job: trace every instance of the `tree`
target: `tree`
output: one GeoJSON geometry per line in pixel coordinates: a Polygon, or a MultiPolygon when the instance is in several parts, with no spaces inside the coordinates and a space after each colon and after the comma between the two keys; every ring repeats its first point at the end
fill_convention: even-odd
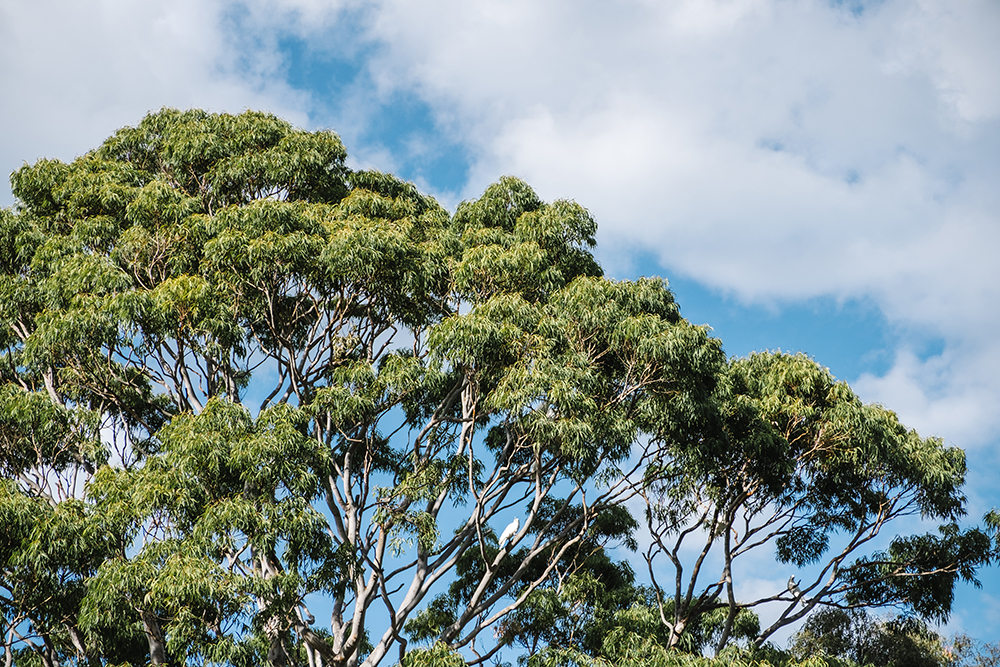
{"type": "Polygon", "coordinates": [[[962,633],[955,635],[944,649],[945,655],[949,662],[956,667],[997,667],[1000,663],[1000,642],[982,642],[962,633]]]}
{"type": "Polygon", "coordinates": [[[376,665],[426,640],[428,661],[452,661],[456,650],[483,664],[511,644],[565,646],[584,636],[593,661],[640,647],[659,661],[669,646],[725,645],[755,629],[757,645],[819,604],[845,607],[901,605],[927,617],[947,615],[954,585],[995,553],[988,533],[959,530],[963,453],[906,430],[889,410],[866,405],[805,356],[763,354],[726,362],[717,339],[683,319],[664,280],[607,280],[591,253],[597,223],[574,201],[543,202],[524,182],[506,176],[450,214],[412,185],[376,171],[351,171],[340,139],[331,132],[304,132],[264,112],[233,115],[163,109],[69,164],[45,159],[12,174],[16,207],[0,212],[0,588],[6,660],[29,651],[42,664],[178,663],[376,665]],[[758,600],[736,600],[732,563],[766,544],[788,565],[818,565],[818,578],[758,600]],[[636,523],[623,507],[638,494],[646,500],[654,547],[644,555],[655,580],[664,557],[676,571],[671,591],[657,585],[654,603],[604,551],[629,540],[636,523]],[[916,513],[945,523],[939,534],[896,539],[882,552],[865,551],[887,523],[916,513]],[[750,610],[772,600],[787,606],[775,625],[759,630],[750,610]],[[704,537],[702,557],[687,571],[677,555],[684,540],[704,537]],[[724,554],[719,578],[697,587],[712,548],[724,554]],[[601,628],[621,641],[596,643],[601,628]],[[496,531],[517,526],[501,543],[496,531]]]}
{"type": "MultiPolygon", "coordinates": [[[[776,601],[785,607],[776,620],[755,637],[758,647],[780,628],[797,621],[822,604],[845,609],[894,605],[929,619],[944,619],[950,611],[956,581],[975,582],[975,568],[991,559],[991,536],[979,529],[960,530],[955,521],[964,514],[965,453],[934,438],[923,438],[901,425],[894,413],[878,405],[863,405],[845,383],[835,381],[828,370],[802,354],[760,353],[731,360],[716,393],[723,416],[728,446],[723,450],[681,447],[664,458],[662,474],[646,484],[647,526],[654,539],[644,558],[660,595],[662,620],[671,632],[671,645],[676,645],[689,626],[705,613],[726,608],[730,628],[741,611],[776,601]],[[773,548],[778,562],[791,568],[788,586],[753,600],[737,600],[735,567],[742,555],[773,548]],[[893,538],[885,549],[869,549],[890,523],[909,515],[944,522],[937,533],[893,538]],[[682,547],[698,539],[701,545],[692,564],[684,561],[682,547]],[[666,585],[658,564],[664,560],[673,571],[672,583],[666,585]],[[720,553],[718,574],[706,576],[714,551],[720,553]],[[803,566],[812,566],[801,585],[794,582],[803,566]]],[[[730,640],[728,628],[719,635],[718,651],[730,640]]]]}
{"type": "Polygon", "coordinates": [[[474,647],[486,659],[502,646],[489,630],[548,583],[572,577],[588,539],[619,540],[625,532],[599,522],[638,490],[629,481],[645,469],[668,439],[676,451],[720,447],[713,391],[724,362],[718,342],[682,318],[663,280],[607,281],[590,253],[596,225],[585,209],[570,201],[544,203],[521,181],[505,177],[451,215],[408,183],[378,172],[349,170],[341,140],[331,132],[303,132],[266,113],[223,115],[163,109],[70,164],[45,159],[12,175],[17,206],[0,217],[0,464],[11,483],[4,487],[0,516],[9,524],[1,568],[8,657],[16,645],[45,656],[59,651],[96,664],[117,660],[114,646],[136,647],[154,664],[208,661],[247,663],[330,665],[378,664],[394,648],[402,660],[408,645],[404,627],[428,603],[430,592],[456,575],[466,588],[434,633],[449,648],[474,647]],[[517,515],[521,527],[508,543],[498,546],[495,532],[517,515]],[[38,580],[74,591],[28,599],[38,580]],[[326,625],[314,618],[321,605],[330,610],[326,625]]]}
{"type": "Polygon", "coordinates": [[[954,655],[945,644],[943,638],[928,627],[926,623],[915,617],[892,617],[884,619],[873,617],[863,610],[846,611],[828,607],[811,614],[804,625],[793,637],[789,652],[801,659],[815,655],[829,656],[848,659],[860,664],[870,664],[879,667],[936,667],[952,664],[954,655]]]}
{"type": "MultiPolygon", "coordinates": [[[[546,646],[583,646],[591,649],[600,645],[607,620],[617,610],[627,607],[634,596],[634,575],[628,562],[613,562],[602,546],[622,539],[633,550],[635,546],[630,534],[637,524],[624,507],[607,508],[595,518],[588,532],[580,542],[561,556],[558,565],[549,572],[544,582],[530,590],[520,606],[509,613],[495,625],[494,634],[498,647],[515,645],[532,655],[546,646]]],[[[452,623],[457,613],[464,605],[486,568],[486,562],[477,550],[470,550],[460,559],[456,569],[456,577],[446,592],[435,597],[426,609],[408,622],[406,628],[411,638],[418,642],[432,640],[439,635],[441,626],[452,623]]],[[[518,550],[499,566],[511,570],[518,566],[524,551],[518,550]]],[[[528,576],[523,587],[543,576],[541,563],[528,576]]],[[[525,591],[518,585],[511,593],[517,598],[525,591]]]]}

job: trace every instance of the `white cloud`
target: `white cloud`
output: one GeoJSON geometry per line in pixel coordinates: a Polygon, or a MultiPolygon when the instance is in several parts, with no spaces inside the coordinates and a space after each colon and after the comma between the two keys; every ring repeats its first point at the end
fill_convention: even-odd
{"type": "MultiPolygon", "coordinates": [[[[0,3],[0,87],[4,92],[0,105],[0,122],[6,131],[0,154],[4,182],[9,171],[44,156],[69,160],[95,147],[119,127],[136,123],[144,114],[164,106],[201,107],[219,111],[239,112],[246,108],[267,108],[301,125],[307,121],[307,98],[292,91],[275,75],[281,64],[273,51],[234,47],[233,32],[227,32],[227,24],[237,13],[219,1],[181,0],[167,4],[114,0],[84,0],[69,3],[46,0],[23,1],[9,0],[0,3]]],[[[12,203],[6,181],[0,191],[0,206],[12,203]]]]}
{"type": "Polygon", "coordinates": [[[910,4],[904,19],[899,23],[900,41],[891,66],[906,71],[924,71],[928,73],[942,97],[964,121],[975,121],[996,118],[1000,111],[1000,80],[996,75],[996,65],[1000,58],[1000,43],[997,39],[997,27],[1000,22],[1000,5],[989,0],[973,0],[957,3],[934,0],[922,0],[910,4]]]}

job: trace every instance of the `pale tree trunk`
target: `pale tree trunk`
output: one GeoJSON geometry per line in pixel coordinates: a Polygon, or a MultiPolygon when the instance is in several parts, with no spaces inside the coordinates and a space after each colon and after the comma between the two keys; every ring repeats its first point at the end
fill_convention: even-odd
{"type": "Polygon", "coordinates": [[[101,663],[99,659],[87,651],[85,640],[82,632],[74,625],[66,622],[64,625],[74,646],[77,650],[80,662],[86,661],[86,664],[90,667],[101,667],[101,663]]]}
{"type": "Polygon", "coordinates": [[[675,648],[679,643],[681,637],[686,627],[686,619],[678,618],[675,623],[669,626],[670,633],[669,637],[668,646],[671,648],[675,648]]]}
{"type": "Polygon", "coordinates": [[[39,654],[42,661],[43,667],[59,667],[59,664],[55,656],[55,650],[48,632],[42,633],[43,646],[39,654]]]}
{"type": "Polygon", "coordinates": [[[149,647],[150,659],[150,663],[154,665],[163,665],[167,664],[165,648],[165,641],[158,617],[149,610],[143,609],[140,612],[149,647]]]}
{"type": "Polygon", "coordinates": [[[285,641],[286,633],[282,631],[281,624],[279,617],[273,616],[264,624],[264,632],[269,642],[269,647],[267,655],[267,662],[270,667],[285,667],[289,662],[287,649],[285,641]]]}
{"type": "Polygon", "coordinates": [[[329,646],[322,637],[311,630],[306,628],[299,633],[302,637],[305,651],[309,667],[328,667],[333,664],[329,659],[331,651],[329,646]]]}
{"type": "Polygon", "coordinates": [[[14,637],[16,634],[15,627],[19,620],[15,618],[10,623],[10,628],[4,641],[4,667],[12,667],[13,663],[13,656],[12,649],[14,642],[14,637]]]}
{"type": "Polygon", "coordinates": [[[726,585],[728,609],[725,623],[722,634],[717,644],[716,652],[721,651],[728,643],[736,617],[739,611],[735,598],[732,574],[732,544],[730,527],[733,520],[732,516],[727,516],[726,531],[724,541],[725,567],[724,572],[724,580],[726,585]]]}
{"type": "Polygon", "coordinates": [[[288,663],[288,656],[284,644],[283,638],[279,635],[270,637],[270,645],[267,656],[268,664],[272,667],[285,667],[288,663]]]}

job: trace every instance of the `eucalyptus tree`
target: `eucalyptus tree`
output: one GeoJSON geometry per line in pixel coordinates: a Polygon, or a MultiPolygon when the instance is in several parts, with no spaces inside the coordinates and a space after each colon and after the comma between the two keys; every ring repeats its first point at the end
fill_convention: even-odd
{"type": "Polygon", "coordinates": [[[893,412],[881,406],[863,404],[845,383],[836,381],[827,370],[803,354],[757,353],[731,361],[717,392],[729,446],[706,459],[704,450],[689,448],[664,458],[662,474],[646,486],[647,522],[653,541],[644,555],[660,596],[662,619],[677,644],[688,625],[706,613],[719,608],[728,610],[727,626],[719,638],[718,650],[725,646],[739,612],[766,604],[779,604],[777,619],[759,631],[755,641],[759,646],[781,628],[824,606],[845,609],[891,606],[936,621],[949,615],[957,580],[976,583],[975,569],[991,559],[991,536],[977,528],[960,530],[956,521],[966,513],[961,488],[966,470],[964,452],[905,428],[893,412]],[[764,550],[773,552],[790,581],[754,598],[738,599],[739,559],[764,550]],[[890,525],[910,516],[942,523],[937,533],[889,538],[890,525]]]}
{"type": "Polygon", "coordinates": [[[713,390],[724,361],[717,341],[683,319],[663,281],[614,282],[604,278],[591,253],[596,225],[585,209],[570,201],[543,202],[524,182],[505,177],[450,215],[431,198],[388,174],[347,169],[344,146],[333,132],[305,132],[265,113],[222,114],[164,109],[121,131],[70,164],[45,159],[11,176],[17,205],[0,217],[0,464],[9,481],[0,495],[0,518],[6,525],[1,577],[7,651],[30,649],[53,664],[61,653],[93,664],[129,660],[136,649],[154,664],[207,662],[330,665],[378,664],[393,650],[402,658],[408,643],[405,625],[455,576],[466,586],[433,632],[451,650],[465,647],[488,660],[503,643],[498,623],[543,586],[568,579],[583,561],[575,556],[595,539],[618,540],[624,532],[599,522],[638,490],[630,481],[658,456],[659,443],[670,441],[676,451],[720,446],[713,390]],[[511,540],[499,545],[494,531],[515,516],[522,520],[511,540]]]}
{"type": "Polygon", "coordinates": [[[837,657],[851,660],[858,664],[884,665],[888,667],[940,667],[958,664],[962,657],[959,651],[965,647],[959,637],[952,643],[935,632],[923,621],[914,617],[873,617],[863,610],[842,610],[828,607],[814,612],[791,639],[789,652],[801,659],[811,656],[837,657]]]}

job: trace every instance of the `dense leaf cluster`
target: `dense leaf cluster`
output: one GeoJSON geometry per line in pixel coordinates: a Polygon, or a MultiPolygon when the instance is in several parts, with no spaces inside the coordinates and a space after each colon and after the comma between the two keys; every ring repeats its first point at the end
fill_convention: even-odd
{"type": "MultiPolygon", "coordinates": [[[[836,381],[828,371],[803,354],[758,353],[730,361],[717,389],[727,446],[716,456],[705,456],[704,448],[690,449],[664,461],[663,477],[647,485],[647,524],[654,541],[645,555],[653,582],[665,581],[657,564],[665,560],[675,579],[660,589],[671,601],[673,641],[679,642],[689,624],[703,614],[724,606],[732,624],[741,611],[771,602],[785,607],[776,621],[759,633],[755,641],[758,646],[780,628],[801,619],[822,605],[842,608],[896,606],[931,619],[945,618],[950,611],[956,581],[976,583],[975,568],[991,559],[992,537],[982,529],[961,530],[956,522],[964,515],[965,452],[903,427],[894,413],[879,405],[864,405],[845,383],[836,381]],[[742,556],[768,546],[791,576],[787,588],[753,599],[737,600],[733,575],[742,556]],[[943,522],[937,533],[890,539],[887,548],[873,549],[886,525],[908,515],[943,522]],[[679,554],[690,544],[701,550],[691,570],[679,554]],[[806,579],[792,586],[800,571],[806,579]]],[[[723,632],[717,647],[724,647],[730,636],[723,632]]]]}
{"type": "Polygon", "coordinates": [[[5,659],[25,664],[375,665],[385,660],[486,663],[517,647],[539,665],[670,660],[738,642],[749,649],[816,606],[900,605],[931,618],[948,614],[955,579],[971,580],[992,549],[989,534],[957,529],[965,462],[961,452],[907,430],[883,407],[862,405],[847,387],[805,356],[766,353],[728,361],[706,328],[687,323],[663,280],[609,281],[591,254],[597,223],[574,201],[543,202],[525,182],[506,176],[451,214],[413,186],[385,173],[349,170],[341,140],[331,132],[305,132],[266,113],[221,114],[163,109],[70,163],[44,159],[12,174],[17,206],[0,212],[0,600],[5,659]],[[736,600],[731,565],[738,555],[766,544],[784,565],[821,567],[807,602],[780,591],[766,600],[736,600]],[[625,509],[633,498],[645,501],[652,588],[637,587],[631,566],[611,560],[606,546],[636,547],[641,524],[625,509]],[[911,513],[946,522],[941,534],[904,538],[848,562],[888,522],[911,513]],[[724,553],[720,579],[696,591],[702,556],[685,588],[679,548],[688,536],[724,553]],[[777,626],[762,629],[750,609],[769,600],[788,605],[777,626]],[[678,573],[673,587],[658,584],[663,556],[678,573]],[[519,530],[502,545],[495,531],[516,516],[519,530]]]}

